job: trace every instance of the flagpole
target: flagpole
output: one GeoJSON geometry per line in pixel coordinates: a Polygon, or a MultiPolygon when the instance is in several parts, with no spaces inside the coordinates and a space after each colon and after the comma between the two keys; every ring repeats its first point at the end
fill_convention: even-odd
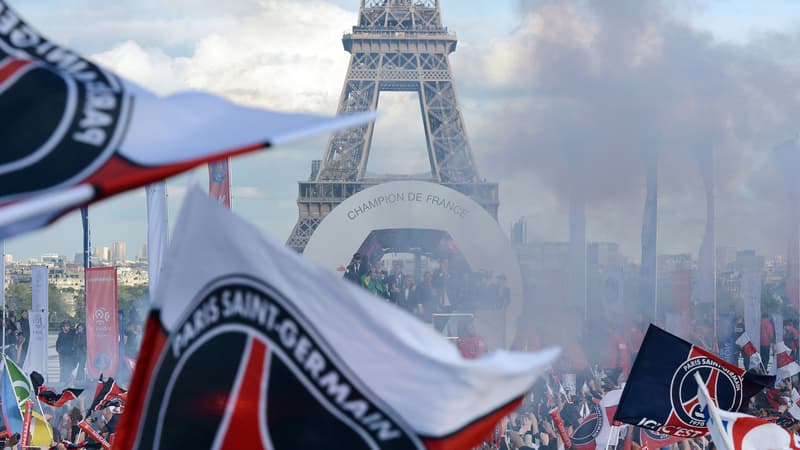
{"type": "Polygon", "coordinates": [[[704,399],[716,429],[723,441],[724,442],[716,442],[717,448],[721,448],[721,450],[735,450],[729,438],[722,425],[721,419],[715,403],[711,397],[703,380],[698,372],[694,372],[694,378],[698,386],[698,395],[701,395],[704,399]]]}
{"type": "Polygon", "coordinates": [[[0,288],[3,292],[0,292],[0,300],[2,304],[2,321],[3,319],[2,328],[2,355],[5,361],[5,356],[6,350],[5,346],[6,324],[6,309],[5,286],[5,239],[2,242],[2,261],[0,261],[0,266],[2,269],[2,273],[0,273],[0,288]]]}

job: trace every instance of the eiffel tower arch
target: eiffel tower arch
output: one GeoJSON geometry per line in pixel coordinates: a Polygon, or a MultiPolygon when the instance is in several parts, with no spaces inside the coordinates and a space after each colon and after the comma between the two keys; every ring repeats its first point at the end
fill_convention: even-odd
{"type": "Polygon", "coordinates": [[[388,174],[377,177],[369,176],[366,171],[374,128],[374,123],[345,130],[331,136],[323,159],[313,161],[309,180],[299,181],[299,218],[287,242],[289,247],[302,252],[320,222],[337,206],[352,195],[377,184],[398,179],[412,179],[435,182],[465,194],[477,202],[496,220],[499,203],[498,184],[480,179],[458,104],[449,57],[456,50],[457,38],[442,25],[440,0],[361,0],[357,24],[342,39],[344,48],[351,56],[338,107],[339,115],[376,109],[381,92],[418,92],[431,173],[420,176],[404,176],[388,174]]]}

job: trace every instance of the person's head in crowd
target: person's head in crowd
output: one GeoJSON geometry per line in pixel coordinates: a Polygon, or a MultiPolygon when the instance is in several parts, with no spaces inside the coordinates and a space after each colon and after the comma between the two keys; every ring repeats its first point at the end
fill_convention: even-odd
{"type": "Polygon", "coordinates": [[[75,326],[75,332],[79,334],[84,333],[85,330],[84,325],[83,323],[77,323],[75,326]]]}
{"type": "Polygon", "coordinates": [[[69,412],[68,414],[71,421],[74,425],[77,425],[83,418],[83,417],[79,408],[75,407],[73,407],[69,412]]]}
{"type": "Polygon", "coordinates": [[[534,448],[533,438],[532,434],[526,433],[524,436],[523,441],[523,445],[530,448],[534,448]]]}
{"type": "Polygon", "coordinates": [[[519,433],[513,431],[510,435],[510,440],[511,448],[514,449],[519,449],[524,443],[519,433]]]}
{"type": "Polygon", "coordinates": [[[20,317],[23,319],[28,319],[28,310],[22,310],[20,314],[20,317]]]}
{"type": "Polygon", "coordinates": [[[432,274],[430,271],[426,271],[423,275],[423,280],[424,284],[429,285],[432,283],[432,274]]]}
{"type": "Polygon", "coordinates": [[[415,284],[413,278],[409,276],[407,277],[405,277],[403,282],[405,288],[413,288],[414,284],[415,284]]]}
{"type": "Polygon", "coordinates": [[[70,330],[71,325],[69,321],[66,320],[61,323],[61,330],[65,333],[69,332],[70,330]]]}
{"type": "Polygon", "coordinates": [[[395,261],[394,263],[393,261],[393,273],[396,275],[398,275],[402,273],[402,265],[399,261],[395,261]]]}
{"type": "Polygon", "coordinates": [[[373,266],[376,272],[382,272],[383,266],[382,267],[382,262],[380,259],[373,264],[373,266]]]}
{"type": "Polygon", "coordinates": [[[361,256],[358,252],[354,254],[352,258],[352,263],[356,264],[360,264],[361,262],[361,256]]]}

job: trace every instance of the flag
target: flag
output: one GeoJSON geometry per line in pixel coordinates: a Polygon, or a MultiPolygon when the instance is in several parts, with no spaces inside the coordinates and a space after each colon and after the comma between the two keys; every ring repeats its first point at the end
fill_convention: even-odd
{"type": "Polygon", "coordinates": [[[750,369],[764,368],[762,360],[759,352],[755,345],[753,344],[746,331],[742,335],[737,338],[736,343],[739,347],[741,347],[745,354],[748,356],[749,360],[750,369]]]}
{"type": "Polygon", "coordinates": [[[115,449],[211,448],[340,449],[464,449],[484,441],[499,420],[519,406],[524,395],[559,353],[555,349],[532,353],[494,352],[474,360],[463,359],[454,346],[421,321],[312,263],[275,240],[263,237],[258,229],[239,218],[197,189],[190,190],[180,213],[147,325],[126,408],[116,435],[115,449]]]}
{"type": "Polygon", "coordinates": [[[797,389],[793,387],[791,394],[791,399],[789,406],[787,410],[792,417],[796,420],[800,420],[800,393],[798,393],[797,389]]]}
{"type": "MultiPolygon", "coordinates": [[[[23,428],[22,420],[26,406],[26,402],[34,400],[33,396],[34,390],[31,382],[27,375],[9,358],[5,356],[5,371],[3,391],[3,411],[8,419],[12,433],[21,433],[23,428]],[[16,413],[19,413],[20,422],[16,424],[16,413]],[[9,382],[9,388],[4,384],[9,382]]],[[[53,435],[51,426],[44,417],[40,407],[39,411],[33,410],[30,429],[32,437],[28,444],[35,445],[45,445],[49,446],[52,442],[53,435]]]]}
{"type": "Polygon", "coordinates": [[[83,389],[71,388],[67,388],[58,393],[44,386],[38,391],[37,397],[39,400],[48,405],[55,407],[60,407],[73,400],[77,399],[83,391],[83,389]]]}
{"type": "Polygon", "coordinates": [[[93,412],[98,411],[112,404],[117,404],[117,406],[123,406],[127,399],[127,391],[121,388],[113,377],[104,380],[101,374],[99,381],[98,380],[92,402],[87,413],[88,418],[93,412]]]}
{"type": "Polygon", "coordinates": [[[705,420],[698,404],[697,387],[692,375],[699,373],[721,408],[728,410],[738,410],[748,404],[749,398],[765,387],[774,384],[774,377],[753,374],[744,370],[655,326],[650,325],[622,394],[614,419],[623,422],[674,436],[689,438],[707,434],[705,420]]]}
{"type": "Polygon", "coordinates": [[[641,450],[657,450],[671,446],[671,444],[685,440],[686,438],[667,435],[650,430],[638,427],[634,427],[634,438],[640,445],[641,450]]]}
{"type": "Polygon", "coordinates": [[[776,373],[776,386],[785,379],[790,377],[800,372],[800,365],[791,357],[788,349],[783,342],[777,342],[775,348],[777,372],[776,373]]]}
{"type": "Polygon", "coordinates": [[[590,402],[587,406],[589,409],[589,414],[585,416],[574,430],[571,436],[571,440],[576,450],[596,450],[596,438],[600,433],[603,426],[602,409],[598,403],[590,402]]]}
{"type": "Polygon", "coordinates": [[[658,154],[656,150],[646,153],[645,164],[646,186],[646,196],[642,219],[641,240],[641,258],[639,292],[640,302],[639,310],[650,320],[655,320],[654,314],[656,310],[657,294],[657,246],[658,224],[658,154]]]}
{"type": "Polygon", "coordinates": [[[18,16],[5,0],[0,0],[0,93],[0,134],[3,138],[3,159],[0,163],[3,182],[0,186],[0,205],[5,205],[0,216],[0,239],[43,226],[68,211],[133,188],[145,185],[209,162],[281,144],[311,135],[362,124],[375,116],[371,111],[332,118],[303,114],[287,114],[239,106],[214,95],[196,92],[159,97],[44,37],[18,16]]]}
{"type": "Polygon", "coordinates": [[[22,432],[23,420],[23,416],[18,404],[14,390],[14,386],[7,366],[4,366],[2,384],[2,411],[11,434],[22,432]]]}
{"type": "Polygon", "coordinates": [[[213,162],[208,164],[209,176],[209,195],[216,200],[219,204],[224,205],[229,208],[231,207],[230,188],[230,171],[228,158],[222,160],[213,162]]]}
{"type": "Polygon", "coordinates": [[[58,407],[62,406],[68,402],[77,398],[83,391],[83,389],[71,388],[64,389],[61,393],[57,393],[44,385],[44,378],[40,373],[33,371],[30,375],[33,391],[37,393],[37,398],[41,401],[51,406],[58,407]]]}
{"type": "MultiPolygon", "coordinates": [[[[723,450],[727,448],[731,450],[771,450],[775,449],[800,450],[800,437],[770,421],[745,414],[723,411],[704,399],[700,401],[703,407],[702,411],[708,424],[712,439],[718,449],[723,450]],[[713,411],[717,414],[720,420],[719,424],[715,424],[713,411]]],[[[702,394],[698,394],[698,398],[703,398],[702,394]]]]}
{"type": "Polygon", "coordinates": [[[93,379],[104,373],[112,376],[116,375],[119,363],[119,353],[117,283],[117,273],[115,267],[97,267],[86,270],[86,331],[87,353],[87,375],[93,379]]]}
{"type": "Polygon", "coordinates": [[[606,446],[612,433],[612,428],[614,425],[614,418],[619,402],[622,393],[622,389],[616,389],[606,393],[600,401],[600,406],[602,413],[602,426],[600,431],[597,436],[596,441],[600,446],[606,446]]]}

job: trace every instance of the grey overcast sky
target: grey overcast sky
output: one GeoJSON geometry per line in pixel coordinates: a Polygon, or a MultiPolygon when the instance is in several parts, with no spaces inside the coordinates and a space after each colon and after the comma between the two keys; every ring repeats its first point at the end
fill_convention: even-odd
{"type": "MultiPolygon", "coordinates": [[[[459,38],[459,47],[451,60],[469,136],[483,177],[501,185],[500,225],[506,230],[515,218],[527,215],[531,240],[565,240],[567,236],[566,191],[575,183],[586,189],[589,240],[619,242],[627,256],[637,261],[644,188],[640,157],[645,148],[661,151],[660,253],[698,252],[705,218],[702,183],[693,152],[704,146],[713,147],[718,159],[718,244],[754,248],[768,254],[782,254],[785,241],[783,188],[770,161],[770,148],[797,132],[800,5],[791,0],[669,1],[442,0],[444,22],[459,38]]],[[[115,0],[9,0],[38,30],[161,94],[187,89],[210,90],[240,102],[275,109],[334,114],[349,57],[339,39],[355,23],[358,0],[115,0]]],[[[325,137],[239,159],[232,162],[233,209],[275,237],[285,240],[296,220],[296,182],[309,176],[310,160],[323,156],[325,137]]],[[[419,110],[412,95],[394,94],[382,98],[383,113],[377,124],[369,170],[417,172],[426,165],[419,110]]],[[[90,210],[94,246],[110,246],[113,241],[126,240],[129,257],[137,254],[146,238],[145,194],[142,189],[98,204],[90,210]]],[[[7,241],[5,250],[19,260],[51,252],[72,256],[82,248],[79,214],[73,213],[48,228],[7,241]]],[[[189,179],[184,175],[168,181],[170,215],[174,218],[189,179]]]]}

